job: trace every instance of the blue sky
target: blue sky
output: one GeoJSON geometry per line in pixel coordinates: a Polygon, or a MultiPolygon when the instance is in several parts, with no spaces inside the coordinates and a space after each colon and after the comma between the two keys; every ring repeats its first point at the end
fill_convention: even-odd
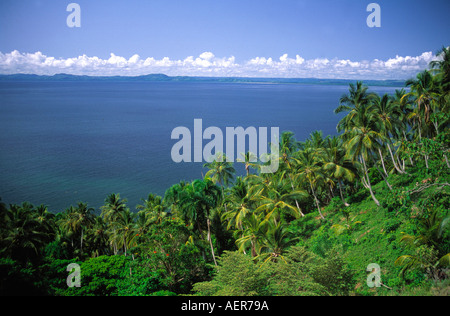
{"type": "Polygon", "coordinates": [[[428,53],[450,44],[449,0],[410,1],[399,0],[208,0],[0,0],[0,73],[28,73],[49,74],[61,72],[106,75],[111,74],[138,75],[150,72],[162,72],[171,75],[225,75],[294,77],[298,76],[317,77],[341,77],[404,78],[424,67],[432,57],[428,53]],[[69,28],[66,24],[67,15],[66,8],[71,1],[81,6],[81,28],[69,28]],[[373,1],[381,6],[381,28],[370,28],[366,25],[367,7],[373,1]]]}

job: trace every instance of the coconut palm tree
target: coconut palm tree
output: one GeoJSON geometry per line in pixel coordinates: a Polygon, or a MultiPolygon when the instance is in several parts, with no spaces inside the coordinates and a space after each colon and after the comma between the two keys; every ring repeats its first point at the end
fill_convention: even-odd
{"type": "Polygon", "coordinates": [[[339,114],[347,111],[347,114],[338,124],[337,128],[338,132],[349,130],[354,126],[352,123],[354,117],[360,109],[368,106],[376,96],[374,93],[368,93],[368,87],[363,84],[363,82],[357,82],[356,85],[350,83],[349,94],[343,95],[340,99],[340,105],[334,110],[335,114],[339,114]]]}
{"type": "Polygon", "coordinates": [[[450,47],[443,47],[435,54],[440,58],[437,60],[435,60],[430,63],[430,68],[438,70],[438,74],[441,87],[444,94],[450,94],[450,47]]]}
{"type": "Polygon", "coordinates": [[[217,266],[214,249],[211,236],[211,220],[210,218],[212,209],[218,206],[218,203],[220,199],[221,191],[210,179],[206,179],[202,180],[196,180],[184,188],[180,195],[180,210],[185,221],[191,223],[196,231],[201,235],[206,223],[207,235],[207,240],[209,241],[214,262],[217,266]]]}
{"type": "Polygon", "coordinates": [[[206,178],[210,178],[214,183],[218,183],[222,188],[222,196],[224,191],[224,186],[228,187],[229,184],[233,181],[235,172],[236,172],[231,162],[228,162],[228,160],[223,153],[218,153],[215,158],[213,162],[204,164],[204,167],[210,169],[205,176],[206,178]]]}
{"type": "MultiPolygon", "coordinates": [[[[383,141],[388,149],[395,169],[400,173],[405,173],[397,162],[398,157],[394,156],[393,150],[394,146],[393,139],[398,139],[398,135],[401,133],[401,129],[403,128],[401,120],[401,110],[398,103],[394,102],[393,98],[387,94],[386,94],[381,97],[378,96],[374,98],[373,105],[378,120],[377,124],[378,130],[383,137],[383,141]]],[[[385,165],[382,151],[383,145],[377,149],[381,160],[384,172],[386,178],[388,176],[385,165]]]]}
{"type": "Polygon", "coordinates": [[[298,153],[295,158],[296,164],[295,168],[299,181],[303,182],[308,184],[315,203],[321,218],[324,219],[324,217],[321,211],[320,206],[319,200],[316,193],[317,189],[320,185],[325,179],[322,167],[322,161],[320,157],[315,150],[310,148],[299,152],[298,153]]]}
{"type": "Polygon", "coordinates": [[[323,160],[323,170],[325,174],[329,177],[335,180],[339,183],[339,189],[340,195],[342,202],[345,206],[349,206],[344,197],[343,192],[344,181],[351,183],[353,182],[355,178],[357,173],[357,169],[352,161],[347,157],[346,152],[342,138],[338,137],[331,137],[326,140],[324,151],[323,160]]]}
{"type": "Polygon", "coordinates": [[[407,80],[406,85],[410,87],[411,91],[404,96],[412,97],[416,105],[415,113],[418,115],[418,124],[419,122],[418,130],[420,139],[424,136],[433,136],[433,128],[430,128],[430,124],[433,124],[436,134],[439,132],[437,123],[431,121],[432,115],[436,110],[437,102],[438,97],[439,97],[435,80],[429,71],[425,70],[417,75],[416,79],[411,79],[407,80]]]}
{"type": "Polygon", "coordinates": [[[370,192],[371,196],[378,207],[380,204],[376,198],[372,188],[368,170],[368,164],[370,161],[373,154],[377,152],[380,145],[380,140],[382,139],[382,135],[376,131],[376,112],[374,111],[372,106],[367,106],[361,108],[357,111],[353,121],[354,126],[351,130],[347,130],[343,137],[348,140],[344,145],[346,148],[348,157],[355,161],[359,160],[363,167],[362,183],[370,192]]]}
{"type": "Polygon", "coordinates": [[[4,233],[3,244],[5,248],[1,251],[4,252],[12,258],[23,262],[32,261],[38,258],[48,238],[47,234],[42,228],[34,213],[33,207],[30,203],[24,202],[21,206],[15,205],[11,205],[9,210],[4,215],[7,221],[6,224],[6,231],[1,233],[4,233]]]}
{"type": "Polygon", "coordinates": [[[149,194],[149,196],[144,200],[143,198],[143,205],[139,205],[138,204],[137,209],[142,211],[143,212],[148,214],[150,218],[149,219],[151,223],[160,224],[167,215],[167,210],[162,198],[162,197],[153,194],[149,194]]]}
{"type": "Polygon", "coordinates": [[[251,254],[253,258],[256,258],[260,253],[262,241],[267,231],[267,223],[264,219],[263,214],[252,213],[243,220],[243,225],[242,236],[235,241],[238,247],[240,252],[246,253],[246,251],[249,247],[251,250],[251,254]]]}
{"type": "Polygon", "coordinates": [[[299,212],[299,211],[295,204],[295,201],[302,200],[309,196],[306,191],[299,189],[292,191],[291,186],[286,180],[283,173],[279,173],[278,175],[272,175],[272,180],[263,186],[263,190],[255,191],[253,198],[259,205],[254,211],[258,213],[262,212],[265,216],[265,220],[272,220],[277,223],[281,220],[281,215],[288,215],[297,218],[301,217],[303,213],[299,212]]]}
{"type": "MultiPolygon", "coordinates": [[[[281,134],[280,141],[280,158],[282,169],[285,169],[287,171],[285,173],[289,179],[292,190],[292,193],[296,191],[294,184],[292,162],[293,156],[300,147],[301,143],[296,140],[292,132],[285,132],[281,134]]],[[[301,209],[301,208],[297,199],[294,199],[297,210],[299,214],[303,217],[305,216],[301,209]]]]}
{"type": "Polygon", "coordinates": [[[248,184],[242,177],[237,177],[235,184],[231,188],[228,196],[226,202],[228,206],[228,211],[224,213],[223,218],[224,220],[228,221],[228,225],[227,229],[236,228],[234,229],[243,230],[243,223],[246,217],[254,211],[255,205],[254,200],[250,192],[248,184]]]}
{"type": "MultiPolygon", "coordinates": [[[[102,213],[101,211],[101,216],[107,224],[112,227],[122,213],[129,211],[126,205],[127,201],[126,199],[121,199],[119,194],[110,194],[105,200],[105,204],[101,207],[102,213]]],[[[113,250],[115,255],[118,251],[118,246],[116,243],[112,243],[113,250]]],[[[116,235],[114,231],[113,230],[113,234],[116,235]]]]}
{"type": "Polygon", "coordinates": [[[94,257],[98,257],[102,255],[109,255],[109,240],[110,236],[109,235],[107,226],[102,217],[96,216],[92,225],[89,231],[89,237],[87,241],[91,250],[91,255],[94,257]]]}
{"type": "Polygon", "coordinates": [[[288,231],[287,226],[283,223],[278,223],[268,222],[267,229],[263,236],[260,248],[261,253],[258,257],[265,263],[269,261],[276,261],[280,259],[287,263],[283,255],[289,247],[294,245],[298,241],[299,237],[294,237],[292,233],[288,231]]]}
{"type": "Polygon", "coordinates": [[[242,152],[241,155],[244,158],[236,160],[240,163],[243,163],[245,167],[247,177],[251,174],[250,172],[250,168],[257,169],[258,167],[257,162],[258,160],[256,154],[249,152],[248,152],[244,155],[242,152]]]}
{"type": "Polygon", "coordinates": [[[126,199],[122,199],[120,198],[120,194],[110,194],[105,200],[105,204],[101,207],[102,213],[101,211],[101,215],[107,223],[113,223],[118,217],[121,213],[127,211],[128,209],[126,205],[127,201],[126,199]]]}
{"type": "Polygon", "coordinates": [[[84,234],[85,230],[90,228],[94,222],[94,214],[93,216],[94,208],[89,208],[87,204],[80,202],[75,210],[71,215],[73,218],[73,227],[75,228],[74,232],[76,233],[79,229],[81,232],[80,244],[80,248],[81,254],[83,251],[83,246],[84,234]]]}
{"type": "Polygon", "coordinates": [[[110,236],[110,242],[118,248],[122,248],[126,257],[128,249],[136,245],[137,233],[135,226],[135,214],[131,213],[128,209],[118,214],[115,220],[112,224],[110,236]]]}

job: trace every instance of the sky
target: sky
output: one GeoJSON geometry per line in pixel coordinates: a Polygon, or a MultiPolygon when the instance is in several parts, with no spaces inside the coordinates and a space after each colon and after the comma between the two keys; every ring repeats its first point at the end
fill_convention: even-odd
{"type": "Polygon", "coordinates": [[[159,73],[170,75],[211,76],[371,79],[407,79],[425,68],[441,47],[450,45],[450,0],[442,0],[208,0],[0,0],[0,74],[27,73],[52,75],[58,73],[67,73],[81,75],[118,75],[131,76],[159,73]],[[370,28],[366,21],[371,12],[367,12],[367,7],[372,1],[380,5],[381,27],[370,28]],[[79,3],[81,27],[69,27],[67,6],[72,2],[79,3]]]}

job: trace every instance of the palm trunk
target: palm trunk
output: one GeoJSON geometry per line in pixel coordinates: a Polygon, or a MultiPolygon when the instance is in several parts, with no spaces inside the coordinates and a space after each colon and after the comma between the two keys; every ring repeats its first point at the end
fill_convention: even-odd
{"type": "MultiPolygon", "coordinates": [[[[414,166],[414,164],[413,160],[411,156],[409,156],[409,159],[412,166],[414,166]]],[[[404,138],[407,143],[408,141],[405,131],[403,131],[404,138]]]]}
{"type": "Polygon", "coordinates": [[[387,185],[390,190],[393,191],[393,189],[391,185],[389,183],[387,178],[378,167],[378,166],[375,165],[376,168],[381,175],[383,179],[387,185]]]}
{"type": "MultiPolygon", "coordinates": [[[[425,160],[426,168],[429,169],[428,158],[428,156],[425,152],[424,156],[425,160]]],[[[421,144],[422,142],[422,138],[421,127],[419,123],[419,137],[421,144]]]]}
{"type": "Polygon", "coordinates": [[[253,240],[251,240],[251,249],[252,257],[255,258],[257,256],[256,249],[255,245],[253,240]]]}
{"type": "MultiPolygon", "coordinates": [[[[306,217],[305,216],[301,210],[301,209],[297,200],[296,198],[295,201],[295,202],[298,210],[302,217],[306,217]]],[[[295,189],[293,183],[291,174],[289,174],[290,181],[291,185],[293,191],[295,191],[295,189]]]]}
{"type": "Polygon", "coordinates": [[[379,154],[382,164],[383,169],[386,176],[388,176],[388,175],[385,165],[383,157],[381,150],[382,149],[378,149],[379,154]]]}
{"type": "Polygon", "coordinates": [[[217,264],[216,260],[213,246],[212,242],[210,226],[210,220],[208,217],[207,221],[208,231],[208,236],[207,238],[210,244],[211,249],[214,263],[215,263],[215,266],[217,266],[217,264]]]}
{"type": "Polygon", "coordinates": [[[378,207],[379,205],[380,207],[380,202],[377,200],[373,191],[372,188],[370,181],[370,177],[369,177],[367,168],[365,160],[363,156],[364,155],[361,155],[361,159],[363,163],[364,168],[364,172],[363,179],[365,182],[366,187],[369,189],[372,198],[378,207]]]}
{"type": "Polygon", "coordinates": [[[346,207],[350,206],[345,200],[343,195],[342,188],[343,184],[342,186],[342,180],[339,180],[339,186],[340,196],[343,203],[346,207]]]}
{"type": "Polygon", "coordinates": [[[309,180],[310,184],[310,185],[314,198],[317,208],[322,219],[325,219],[321,212],[319,202],[314,190],[311,180],[310,182],[309,180]]]}
{"type": "Polygon", "coordinates": [[[405,172],[401,170],[398,166],[395,160],[395,158],[393,154],[392,150],[388,142],[387,145],[393,162],[393,164],[395,168],[399,173],[403,174],[405,172]]]}
{"type": "Polygon", "coordinates": [[[450,168],[449,160],[446,154],[443,154],[444,157],[448,168],[450,168]]]}

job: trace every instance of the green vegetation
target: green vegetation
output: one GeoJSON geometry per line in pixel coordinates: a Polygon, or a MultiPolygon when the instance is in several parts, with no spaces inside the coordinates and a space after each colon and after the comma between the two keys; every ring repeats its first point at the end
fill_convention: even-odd
{"type": "Polygon", "coordinates": [[[349,93],[343,96],[335,112],[346,114],[338,125],[339,137],[325,137],[318,131],[302,142],[297,141],[292,133],[286,132],[280,137],[280,169],[274,174],[259,174],[259,165],[251,163],[251,153],[245,154],[245,176],[236,178],[233,165],[220,159],[205,165],[210,170],[204,179],[176,184],[167,190],[164,198],[150,194],[133,213],[118,193],[109,195],[99,211],[81,203],[55,215],[48,212],[45,206],[0,204],[0,295],[22,294],[39,295],[243,295],[450,295],[450,182],[449,146],[450,142],[450,49],[444,48],[439,53],[441,58],[406,84],[411,89],[398,91],[393,96],[373,94],[362,82],[350,85],[349,93]],[[366,267],[373,262],[381,267],[381,283],[379,288],[368,288],[366,267]],[[68,288],[66,281],[70,262],[81,266],[81,287],[68,288]]]}

